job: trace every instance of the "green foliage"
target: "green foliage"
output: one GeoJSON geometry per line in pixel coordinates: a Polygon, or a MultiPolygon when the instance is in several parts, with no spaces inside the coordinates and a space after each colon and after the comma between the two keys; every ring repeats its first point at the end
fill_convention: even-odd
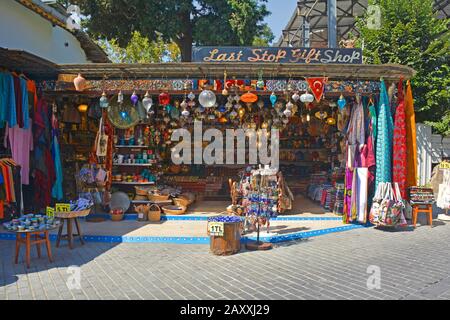
{"type": "Polygon", "coordinates": [[[108,55],[111,61],[115,63],[147,63],[170,62],[175,62],[180,60],[180,52],[178,46],[173,43],[165,43],[160,36],[155,41],[151,41],[147,38],[142,36],[138,31],[135,31],[126,47],[122,48],[118,43],[117,39],[105,40],[100,40],[99,44],[108,55]]]}
{"type": "Polygon", "coordinates": [[[83,13],[90,16],[86,21],[86,27],[94,36],[117,40],[117,44],[122,48],[126,47],[132,38],[135,31],[151,41],[175,42],[180,49],[183,62],[191,59],[192,44],[203,45],[252,45],[255,39],[272,40],[273,36],[267,26],[262,22],[269,13],[265,5],[266,0],[129,0],[72,0],[73,3],[80,5],[83,13]]]}
{"type": "Polygon", "coordinates": [[[450,34],[449,29],[450,19],[438,19],[433,10],[433,0],[373,0],[368,3],[379,5],[381,10],[381,28],[377,30],[368,28],[367,22],[370,17],[366,16],[358,20],[357,26],[361,34],[358,44],[364,47],[364,54],[367,63],[397,63],[409,66],[416,70],[417,74],[411,81],[415,100],[416,118],[419,122],[425,122],[431,125],[437,133],[450,134],[450,34]]]}

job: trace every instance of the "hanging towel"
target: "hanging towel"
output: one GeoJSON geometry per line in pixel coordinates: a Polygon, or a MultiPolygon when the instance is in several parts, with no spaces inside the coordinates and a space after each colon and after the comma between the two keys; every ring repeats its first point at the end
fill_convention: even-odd
{"type": "Polygon", "coordinates": [[[416,132],[416,128],[415,113],[414,109],[412,91],[410,82],[408,79],[406,89],[406,95],[404,105],[405,105],[406,125],[406,134],[407,156],[407,178],[406,187],[417,186],[417,153],[416,132]]]}
{"type": "Polygon", "coordinates": [[[393,151],[393,182],[398,184],[398,185],[402,198],[406,199],[407,192],[406,191],[407,167],[407,156],[406,125],[406,119],[404,102],[403,89],[403,81],[401,78],[398,85],[398,105],[395,114],[394,128],[393,151]]]}
{"type": "Polygon", "coordinates": [[[390,110],[389,101],[384,81],[382,78],[380,85],[380,97],[377,121],[377,130],[376,153],[376,171],[375,190],[380,182],[392,182],[392,150],[393,128],[393,122],[390,110]]]}

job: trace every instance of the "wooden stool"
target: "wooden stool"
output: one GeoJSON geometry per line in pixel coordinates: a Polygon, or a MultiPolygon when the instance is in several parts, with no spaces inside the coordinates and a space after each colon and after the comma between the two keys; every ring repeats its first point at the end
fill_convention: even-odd
{"type": "Polygon", "coordinates": [[[28,269],[30,266],[30,257],[31,245],[36,245],[37,252],[40,259],[41,255],[41,249],[40,244],[45,242],[47,251],[48,258],[50,262],[53,262],[50,243],[49,238],[49,233],[46,229],[45,231],[36,231],[32,232],[16,233],[16,241],[15,260],[15,264],[18,264],[18,260],[20,249],[21,244],[24,244],[26,248],[26,264],[28,269]],[[31,239],[33,235],[34,240],[31,239]]]}
{"type": "Polygon", "coordinates": [[[81,244],[84,245],[84,242],[79,223],[76,217],[72,217],[74,218],[60,218],[61,222],[61,224],[59,228],[58,233],[56,245],[57,249],[59,246],[61,238],[62,239],[67,239],[69,244],[69,248],[73,250],[73,241],[74,237],[79,237],[81,244]],[[73,234],[72,223],[73,221],[75,225],[78,233],[77,234],[73,234]],[[64,222],[66,225],[67,234],[63,235],[62,234],[62,233],[64,226],[64,222]]]}
{"type": "Polygon", "coordinates": [[[432,205],[430,204],[412,204],[412,220],[413,226],[415,229],[417,221],[418,213],[423,212],[423,213],[427,213],[427,216],[428,224],[432,227],[433,220],[432,215],[432,205]],[[422,205],[425,208],[421,208],[422,205]]]}

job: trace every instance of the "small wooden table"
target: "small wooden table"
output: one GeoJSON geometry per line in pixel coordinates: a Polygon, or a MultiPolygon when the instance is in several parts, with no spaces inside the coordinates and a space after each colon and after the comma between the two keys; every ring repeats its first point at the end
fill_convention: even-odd
{"type": "Polygon", "coordinates": [[[49,237],[49,232],[50,228],[45,230],[29,231],[14,231],[16,234],[15,264],[18,264],[18,259],[21,245],[24,244],[26,248],[26,264],[28,269],[30,266],[30,253],[32,245],[36,245],[37,252],[39,259],[41,256],[41,249],[40,244],[45,242],[47,251],[47,255],[50,262],[53,262],[49,237]]]}
{"type": "Polygon", "coordinates": [[[80,217],[85,217],[90,214],[91,208],[85,210],[76,212],[56,212],[55,217],[60,219],[61,223],[58,232],[56,246],[58,249],[61,239],[67,239],[69,244],[69,248],[73,250],[73,241],[74,237],[79,237],[81,244],[84,245],[83,234],[82,236],[81,230],[78,219],[80,217]],[[77,234],[73,234],[73,222],[77,230],[77,234]],[[64,236],[62,234],[65,223],[67,232],[64,236]]]}
{"type": "Polygon", "coordinates": [[[83,234],[82,236],[81,231],[78,220],[76,217],[66,218],[60,217],[61,223],[58,232],[56,246],[58,249],[61,239],[65,239],[68,240],[69,248],[73,250],[73,243],[74,237],[79,237],[81,244],[84,245],[83,234]],[[73,228],[72,224],[74,223],[75,225],[77,230],[77,234],[73,234],[73,228]],[[66,224],[66,228],[67,232],[65,235],[62,235],[64,224],[66,224]]]}

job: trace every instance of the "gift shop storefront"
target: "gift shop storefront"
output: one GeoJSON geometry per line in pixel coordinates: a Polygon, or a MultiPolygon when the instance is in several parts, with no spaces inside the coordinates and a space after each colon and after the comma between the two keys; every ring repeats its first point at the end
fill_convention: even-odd
{"type": "Polygon", "coordinates": [[[2,133],[6,142],[3,151],[3,208],[8,207],[0,217],[12,229],[11,219],[30,213],[51,214],[62,210],[84,212],[82,227],[86,235],[111,237],[104,241],[133,241],[144,236],[149,242],[157,239],[206,241],[206,221],[210,216],[229,215],[242,217],[242,233],[251,235],[257,225],[264,228],[265,236],[275,241],[293,239],[364,226],[370,223],[387,226],[406,225],[405,213],[400,201],[408,198],[408,188],[416,185],[415,132],[414,111],[410,79],[414,74],[413,69],[398,65],[363,65],[360,49],[226,48],[195,48],[193,63],[56,65],[46,72],[44,67],[28,74],[24,68],[5,68],[2,72],[2,133]],[[394,204],[387,215],[379,210],[377,204],[386,198],[394,204]],[[262,145],[267,145],[266,158],[272,162],[263,162],[262,145]],[[16,150],[15,138],[24,143],[16,150]],[[214,162],[205,161],[205,155],[213,156],[214,162]],[[228,138],[227,133],[234,130],[235,137],[228,138]],[[243,129],[244,136],[238,136],[237,129],[243,129]],[[189,134],[180,139],[180,131],[189,134]],[[221,139],[222,145],[213,144],[221,139]]]}

